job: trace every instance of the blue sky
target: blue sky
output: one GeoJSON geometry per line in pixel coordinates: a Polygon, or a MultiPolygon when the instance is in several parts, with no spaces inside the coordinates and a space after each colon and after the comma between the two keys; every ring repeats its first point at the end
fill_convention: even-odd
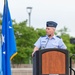
{"type": "MultiPolygon", "coordinates": [[[[18,22],[24,21],[24,20],[28,19],[28,14],[26,10],[26,7],[30,7],[29,6],[33,7],[31,15],[31,26],[35,27],[36,28],[45,28],[46,26],[45,27],[46,21],[52,20],[50,21],[56,21],[58,23],[57,30],[63,28],[64,26],[68,28],[69,32],[68,32],[70,35],[75,37],[75,4],[74,0],[8,0],[9,4],[10,11],[12,19],[14,19],[18,22]]],[[[0,0],[0,12],[3,12],[3,4],[4,0],[0,0]]]]}

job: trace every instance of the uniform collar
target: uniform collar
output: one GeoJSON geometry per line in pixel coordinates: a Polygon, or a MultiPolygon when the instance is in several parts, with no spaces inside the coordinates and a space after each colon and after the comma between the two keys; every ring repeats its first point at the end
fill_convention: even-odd
{"type": "MultiPolygon", "coordinates": [[[[56,38],[55,34],[51,39],[55,39],[56,38]]],[[[46,38],[49,39],[48,35],[46,35],[46,38]]]]}

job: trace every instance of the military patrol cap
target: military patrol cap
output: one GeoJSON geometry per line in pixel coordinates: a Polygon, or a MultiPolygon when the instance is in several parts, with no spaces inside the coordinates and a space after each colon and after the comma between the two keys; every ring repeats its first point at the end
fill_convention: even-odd
{"type": "Polygon", "coordinates": [[[57,23],[53,21],[47,21],[46,26],[49,27],[55,27],[56,28],[57,27],[57,23]]]}

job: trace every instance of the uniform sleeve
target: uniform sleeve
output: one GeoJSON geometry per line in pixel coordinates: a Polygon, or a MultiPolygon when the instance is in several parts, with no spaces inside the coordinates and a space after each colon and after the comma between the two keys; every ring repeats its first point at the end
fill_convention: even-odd
{"type": "Polygon", "coordinates": [[[41,37],[35,42],[34,46],[35,46],[39,48],[42,46],[40,46],[41,44],[41,37]]]}
{"type": "Polygon", "coordinates": [[[67,49],[67,48],[62,39],[60,39],[59,44],[59,48],[63,49],[67,49]]]}

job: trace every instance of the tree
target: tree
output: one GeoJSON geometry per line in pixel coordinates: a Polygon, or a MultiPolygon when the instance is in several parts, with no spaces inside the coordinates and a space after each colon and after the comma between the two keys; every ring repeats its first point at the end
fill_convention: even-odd
{"type": "Polygon", "coordinates": [[[57,30],[58,35],[60,32],[60,36],[63,40],[66,45],[68,50],[70,54],[70,55],[75,54],[75,45],[71,44],[70,41],[71,36],[67,33],[68,31],[69,30],[65,27],[59,30],[57,30]]]}
{"type": "Polygon", "coordinates": [[[2,25],[2,13],[0,13],[0,25],[2,25]]]}
{"type": "Polygon", "coordinates": [[[31,56],[33,49],[34,46],[33,45],[36,40],[37,40],[38,36],[38,34],[36,30],[35,31],[33,27],[27,27],[26,25],[26,21],[22,22],[18,24],[15,24],[13,25],[15,33],[16,41],[17,45],[18,53],[15,57],[14,59],[13,57],[12,63],[19,63],[17,64],[24,63],[29,63],[29,61],[31,58],[31,56]]]}

